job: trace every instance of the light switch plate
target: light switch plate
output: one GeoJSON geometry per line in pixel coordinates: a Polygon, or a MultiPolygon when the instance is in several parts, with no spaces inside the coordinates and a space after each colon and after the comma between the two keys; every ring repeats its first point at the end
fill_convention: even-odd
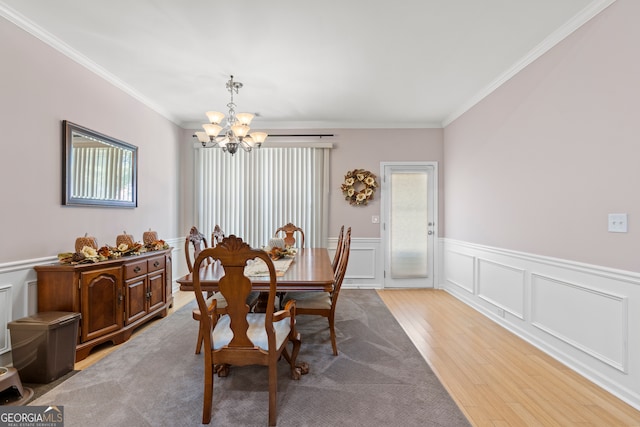
{"type": "Polygon", "coordinates": [[[608,214],[608,231],[610,232],[627,233],[627,213],[618,214],[608,214]]]}

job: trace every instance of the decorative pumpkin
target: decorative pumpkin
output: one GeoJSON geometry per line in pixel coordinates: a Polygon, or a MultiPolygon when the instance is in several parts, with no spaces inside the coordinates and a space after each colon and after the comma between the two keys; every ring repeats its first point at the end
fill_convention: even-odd
{"type": "Polygon", "coordinates": [[[92,247],[93,249],[97,249],[98,247],[97,241],[95,237],[91,236],[88,236],[88,232],[87,234],[86,232],[84,237],[78,237],[75,242],[75,250],[76,254],[81,252],[83,247],[86,246],[92,247]]]}
{"type": "Polygon", "coordinates": [[[145,245],[149,245],[159,240],[157,232],[153,231],[150,228],[149,231],[144,232],[143,235],[143,244],[145,245]]]}
{"type": "Polygon", "coordinates": [[[128,234],[124,230],[124,234],[120,235],[117,236],[116,243],[116,247],[118,247],[122,244],[126,244],[129,248],[133,247],[134,243],[134,240],[132,235],[128,234]]]}

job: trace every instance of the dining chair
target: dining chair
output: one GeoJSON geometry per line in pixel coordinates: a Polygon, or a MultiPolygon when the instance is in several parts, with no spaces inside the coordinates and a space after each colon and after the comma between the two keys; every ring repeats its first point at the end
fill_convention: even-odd
{"type": "Polygon", "coordinates": [[[305,236],[303,230],[299,227],[294,225],[294,224],[290,222],[285,225],[277,229],[274,235],[276,237],[278,237],[279,233],[283,232],[285,235],[284,240],[285,246],[292,247],[296,244],[296,240],[293,233],[299,232],[301,239],[300,248],[304,247],[305,236]]]}
{"type": "Polygon", "coordinates": [[[343,249],[344,227],[344,225],[342,225],[339,233],[337,245],[336,244],[336,249],[332,263],[332,268],[335,274],[340,258],[343,249]]]}
{"type": "Polygon", "coordinates": [[[219,225],[215,225],[211,238],[212,246],[215,246],[220,243],[225,236],[225,234],[222,230],[219,225]]]}
{"type": "MultiPolygon", "coordinates": [[[[299,232],[301,239],[300,248],[304,247],[305,236],[303,230],[299,227],[290,222],[277,229],[273,236],[277,237],[281,232],[285,234],[284,240],[285,247],[292,247],[296,244],[296,240],[293,233],[299,232]]],[[[286,292],[279,292],[277,295],[279,302],[279,307],[282,309],[284,306],[284,300],[286,297],[286,292]]]]}
{"type": "MultiPolygon", "coordinates": [[[[195,225],[190,230],[188,234],[185,239],[185,245],[184,249],[186,260],[187,265],[189,272],[193,271],[192,255],[191,254],[193,251],[193,258],[194,260],[197,256],[203,249],[208,247],[208,243],[203,233],[199,232],[195,225]]],[[[211,263],[210,259],[207,264],[211,263]]]]}
{"type": "MultiPolygon", "coordinates": [[[[200,316],[200,330],[212,332],[204,335],[204,379],[203,424],[209,424],[212,416],[213,391],[215,366],[226,365],[240,366],[253,365],[268,366],[268,377],[269,407],[268,418],[270,427],[276,425],[276,404],[278,361],[282,356],[289,363],[292,379],[299,380],[304,370],[296,366],[296,361],[301,345],[300,335],[295,328],[295,301],[290,301],[283,310],[274,313],[274,305],[276,293],[276,272],[272,261],[265,251],[253,249],[240,238],[230,235],[215,247],[205,249],[196,257],[194,269],[197,270],[209,257],[220,262],[224,270],[224,275],[219,281],[219,289],[227,302],[225,313],[220,316],[200,316]],[[252,283],[250,277],[245,276],[245,267],[249,260],[263,261],[267,265],[269,272],[269,289],[268,302],[265,313],[252,313],[246,301],[252,289],[252,283]],[[291,354],[288,350],[288,342],[292,343],[291,354]]],[[[209,309],[203,294],[199,275],[193,275],[194,292],[201,313],[209,309]]],[[[212,305],[215,312],[216,301],[212,305]]]]}
{"type": "Polygon", "coordinates": [[[333,286],[331,292],[292,292],[288,293],[284,300],[285,304],[292,300],[296,301],[296,315],[316,315],[328,318],[331,342],[334,356],[338,354],[335,329],[335,311],[341,287],[346,271],[349,259],[351,238],[351,227],[349,227],[343,240],[342,247],[342,252],[335,275],[333,286]]]}
{"type": "MultiPolygon", "coordinates": [[[[205,249],[209,247],[205,235],[198,231],[197,227],[193,226],[190,231],[185,240],[185,254],[187,266],[191,274],[193,271],[193,265],[191,257],[192,250],[194,259],[205,249]]],[[[216,299],[218,310],[222,310],[226,306],[226,302],[219,292],[207,292],[207,300],[216,299]]],[[[195,354],[200,354],[203,342],[204,332],[199,330],[197,340],[195,354]]],[[[192,318],[197,321],[200,322],[201,313],[199,309],[194,309],[192,312],[192,318]]],[[[212,259],[205,260],[206,265],[207,265],[212,263],[212,259]]],[[[210,300],[208,305],[212,304],[210,300]]]]}

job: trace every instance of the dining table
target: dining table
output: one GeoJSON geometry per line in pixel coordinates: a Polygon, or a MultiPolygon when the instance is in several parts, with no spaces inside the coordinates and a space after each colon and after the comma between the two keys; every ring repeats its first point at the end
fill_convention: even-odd
{"type": "MultiPolygon", "coordinates": [[[[327,248],[300,248],[296,253],[285,271],[277,275],[276,282],[277,292],[299,292],[318,291],[330,292],[333,286],[334,274],[330,257],[327,248]]],[[[218,261],[200,268],[199,273],[202,291],[213,292],[218,291],[218,282],[224,275],[224,270],[218,261]]],[[[254,291],[269,292],[269,276],[250,276],[254,291]]],[[[193,291],[193,272],[176,280],[182,291],[193,291]]]]}

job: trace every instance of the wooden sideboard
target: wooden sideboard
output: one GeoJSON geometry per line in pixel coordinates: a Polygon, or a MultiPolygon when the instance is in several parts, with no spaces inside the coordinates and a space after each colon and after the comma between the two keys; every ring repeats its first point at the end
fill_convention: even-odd
{"type": "Polygon", "coordinates": [[[76,362],[86,358],[95,346],[110,341],[117,345],[129,339],[135,328],[156,317],[165,317],[173,303],[172,288],[172,267],[171,248],[117,259],[94,263],[72,265],[59,263],[35,266],[37,277],[38,312],[51,311],[65,311],[81,313],[78,338],[76,349],[76,362]]]}

